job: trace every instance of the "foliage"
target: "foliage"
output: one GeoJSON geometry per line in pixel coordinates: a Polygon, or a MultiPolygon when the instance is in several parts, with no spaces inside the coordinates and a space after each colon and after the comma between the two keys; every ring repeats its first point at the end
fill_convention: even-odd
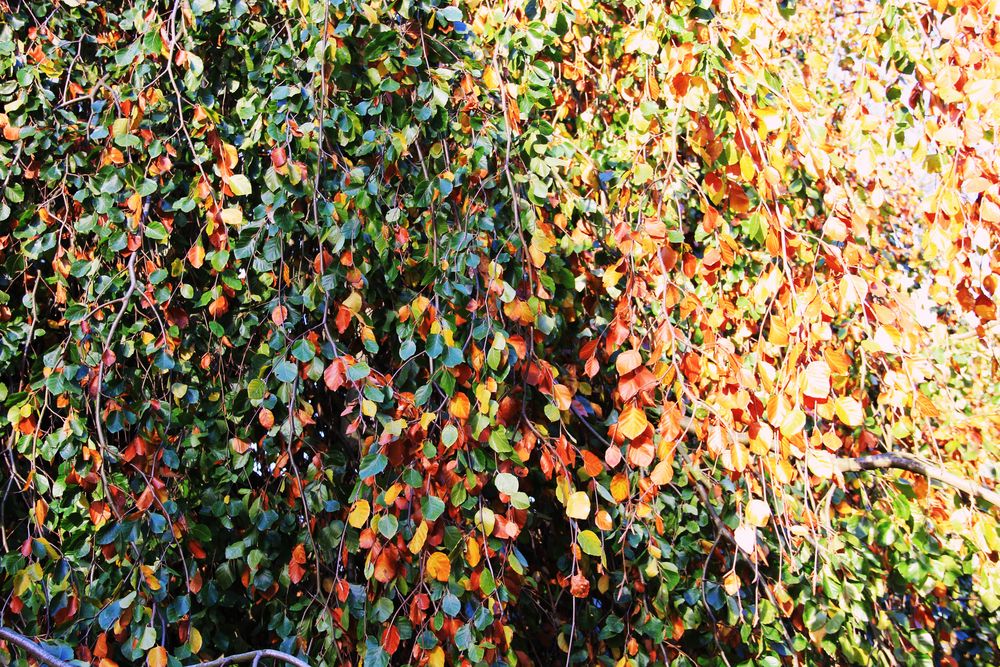
{"type": "Polygon", "coordinates": [[[997,512],[914,473],[845,471],[844,462],[876,452],[903,452],[991,488],[997,481],[998,431],[993,350],[1000,211],[997,140],[1000,57],[996,0],[872,3],[592,0],[444,3],[438,0],[131,0],[0,1],[0,282],[0,423],[4,439],[0,624],[53,641],[86,663],[176,665],[266,646],[326,664],[665,664],[996,664],[1000,575],[997,512]]]}

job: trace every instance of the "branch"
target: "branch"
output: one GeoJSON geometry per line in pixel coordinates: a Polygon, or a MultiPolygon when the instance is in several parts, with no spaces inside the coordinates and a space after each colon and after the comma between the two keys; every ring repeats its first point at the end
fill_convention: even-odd
{"type": "MultiPolygon", "coordinates": [[[[969,495],[983,500],[997,508],[1000,508],[1000,492],[967,478],[952,473],[940,466],[922,460],[911,454],[895,452],[870,455],[854,458],[840,457],[834,458],[834,467],[837,472],[859,472],[869,470],[898,469],[925,476],[969,495]]],[[[749,434],[742,432],[731,432],[731,436],[742,444],[749,444],[749,434]]],[[[696,422],[692,417],[685,415],[680,426],[687,432],[696,422]]]]}
{"type": "MultiPolygon", "coordinates": [[[[263,658],[269,658],[281,661],[295,667],[310,667],[308,663],[296,657],[284,652],[270,649],[262,649],[218,658],[208,662],[193,663],[187,667],[224,667],[231,664],[248,663],[255,665],[263,658]]],[[[18,647],[41,663],[54,667],[77,667],[71,663],[61,659],[52,654],[49,650],[17,632],[0,626],[0,638],[18,647]]]]}
{"type": "Polygon", "coordinates": [[[208,662],[194,663],[187,667],[224,667],[231,664],[244,663],[250,662],[256,665],[261,658],[271,658],[282,661],[295,667],[310,667],[308,663],[287,653],[270,649],[260,650],[226,656],[208,662]]]}
{"type": "Polygon", "coordinates": [[[967,494],[981,499],[1000,509],[1000,493],[976,482],[954,474],[936,465],[922,461],[910,455],[897,453],[884,453],[856,458],[837,458],[835,464],[836,470],[840,472],[855,472],[882,469],[899,469],[922,475],[940,482],[967,494]]]}
{"type": "Polygon", "coordinates": [[[75,667],[74,665],[55,656],[49,650],[17,632],[0,626],[0,638],[20,648],[26,653],[42,663],[54,667],[75,667]]]}

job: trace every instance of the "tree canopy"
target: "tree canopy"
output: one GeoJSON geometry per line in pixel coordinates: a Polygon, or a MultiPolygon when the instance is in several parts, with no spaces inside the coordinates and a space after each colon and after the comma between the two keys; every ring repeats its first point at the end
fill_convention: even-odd
{"type": "Polygon", "coordinates": [[[181,667],[228,655],[340,665],[952,665],[1000,665],[1000,430],[996,313],[1000,249],[1000,6],[996,0],[774,1],[712,0],[224,0],[0,0],[0,531],[0,665],[59,660],[104,666],[181,667]]]}

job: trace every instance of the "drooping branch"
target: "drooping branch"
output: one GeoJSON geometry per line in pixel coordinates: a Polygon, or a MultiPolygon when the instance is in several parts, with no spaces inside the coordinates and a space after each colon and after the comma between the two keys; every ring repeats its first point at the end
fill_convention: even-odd
{"type": "MultiPolygon", "coordinates": [[[[278,660],[295,667],[310,667],[308,663],[294,656],[284,652],[270,649],[262,649],[228,656],[224,656],[210,661],[193,663],[188,667],[223,667],[227,665],[249,663],[257,665],[261,659],[271,659],[278,660]]],[[[0,626],[0,638],[16,646],[41,663],[53,667],[76,667],[72,664],[57,657],[48,650],[31,639],[15,631],[0,626]]]]}

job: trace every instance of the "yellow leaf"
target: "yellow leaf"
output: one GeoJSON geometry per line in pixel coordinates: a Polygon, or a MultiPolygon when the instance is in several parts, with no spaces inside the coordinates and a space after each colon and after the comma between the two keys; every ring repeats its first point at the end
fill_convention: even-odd
{"type": "Polygon", "coordinates": [[[384,502],[387,507],[392,505],[401,493],[403,489],[403,485],[399,483],[394,483],[384,492],[384,502]]]}
{"type": "Polygon", "coordinates": [[[197,654],[200,650],[202,646],[202,637],[200,631],[197,629],[192,627],[189,631],[189,648],[192,653],[197,654]]]}
{"type": "Polygon", "coordinates": [[[622,502],[630,496],[630,490],[628,478],[625,474],[619,472],[612,480],[610,488],[613,497],[618,503],[622,502]]]}
{"type": "Polygon", "coordinates": [[[851,396],[843,396],[838,398],[835,404],[835,413],[840,420],[846,425],[852,427],[860,426],[863,422],[863,410],[859,401],[851,396]]]}
{"type": "Polygon", "coordinates": [[[230,177],[228,184],[230,189],[234,195],[239,196],[248,195],[252,193],[252,186],[248,178],[245,175],[237,174],[230,177]]]}
{"type": "Polygon", "coordinates": [[[147,655],[147,663],[148,667],[166,667],[167,663],[167,654],[166,649],[162,646],[157,646],[151,649],[147,655]]]}
{"type": "Polygon", "coordinates": [[[243,214],[241,209],[237,207],[231,207],[222,209],[219,215],[223,222],[227,225],[239,227],[243,222],[243,214]]]}
{"type": "Polygon", "coordinates": [[[443,650],[440,646],[438,646],[428,653],[428,667],[444,667],[445,663],[445,654],[443,650]]]}
{"type": "Polygon", "coordinates": [[[619,418],[617,426],[620,434],[629,439],[634,439],[640,436],[647,428],[648,422],[644,411],[633,406],[629,406],[622,413],[619,418]]]}
{"type": "Polygon", "coordinates": [[[358,500],[348,517],[348,524],[355,528],[362,528],[367,522],[370,515],[370,503],[366,500],[358,500]]]}
{"type": "Polygon", "coordinates": [[[752,525],[756,527],[763,527],[767,524],[771,514],[771,510],[765,501],[755,498],[747,505],[746,512],[747,521],[752,525]]]}
{"type": "Polygon", "coordinates": [[[344,300],[343,305],[346,309],[355,314],[356,314],[360,311],[362,304],[362,299],[360,294],[356,291],[352,291],[352,293],[344,300]]]}
{"type": "Polygon", "coordinates": [[[483,76],[483,82],[489,90],[497,90],[500,86],[500,79],[495,69],[491,66],[487,66],[484,71],[483,76]]]}
{"type": "Polygon", "coordinates": [[[831,370],[827,362],[823,360],[819,360],[811,363],[807,366],[803,375],[802,386],[803,395],[817,399],[826,399],[830,391],[830,380],[831,370]]]}
{"type": "Polygon", "coordinates": [[[428,525],[426,521],[422,521],[415,531],[413,536],[407,546],[411,553],[416,554],[422,549],[426,540],[428,533],[428,525]]]}
{"type": "Polygon", "coordinates": [[[471,536],[467,538],[466,547],[466,561],[470,567],[476,567],[479,563],[481,559],[481,551],[477,539],[471,536]]]}
{"type": "Polygon", "coordinates": [[[735,595],[739,592],[741,581],[738,575],[734,571],[730,571],[724,579],[724,588],[729,595],[735,595]]]}
{"type": "Polygon", "coordinates": [[[570,409],[572,402],[573,394],[569,387],[565,385],[556,383],[553,388],[553,396],[555,399],[557,407],[562,411],[566,411],[570,409]]]}
{"type": "Polygon", "coordinates": [[[813,107],[807,91],[803,86],[796,84],[789,88],[789,96],[793,106],[800,112],[804,112],[808,111],[813,107]]]}
{"type": "Polygon", "coordinates": [[[782,421],[780,428],[781,434],[787,438],[793,437],[802,431],[806,421],[806,417],[803,411],[798,408],[795,408],[787,413],[782,421]]]}
{"type": "Polygon", "coordinates": [[[474,518],[477,529],[487,536],[491,535],[495,527],[495,513],[488,508],[481,508],[476,514],[474,518]]]}
{"type": "Polygon", "coordinates": [[[835,458],[833,454],[824,450],[814,450],[809,453],[808,462],[809,471],[816,476],[825,479],[832,478],[835,467],[835,458]]]}
{"type": "Polygon", "coordinates": [[[566,512],[567,516],[574,519],[583,520],[587,519],[589,515],[591,507],[589,496],[584,492],[578,491],[571,494],[568,499],[566,507],[566,512]]]}
{"type": "Polygon", "coordinates": [[[362,399],[362,414],[367,417],[374,417],[377,412],[377,408],[376,404],[372,401],[368,399],[362,399]]]}
{"type": "Polygon", "coordinates": [[[446,554],[442,552],[433,552],[428,559],[426,570],[428,575],[434,579],[443,582],[447,582],[450,576],[450,562],[446,554]]]}

